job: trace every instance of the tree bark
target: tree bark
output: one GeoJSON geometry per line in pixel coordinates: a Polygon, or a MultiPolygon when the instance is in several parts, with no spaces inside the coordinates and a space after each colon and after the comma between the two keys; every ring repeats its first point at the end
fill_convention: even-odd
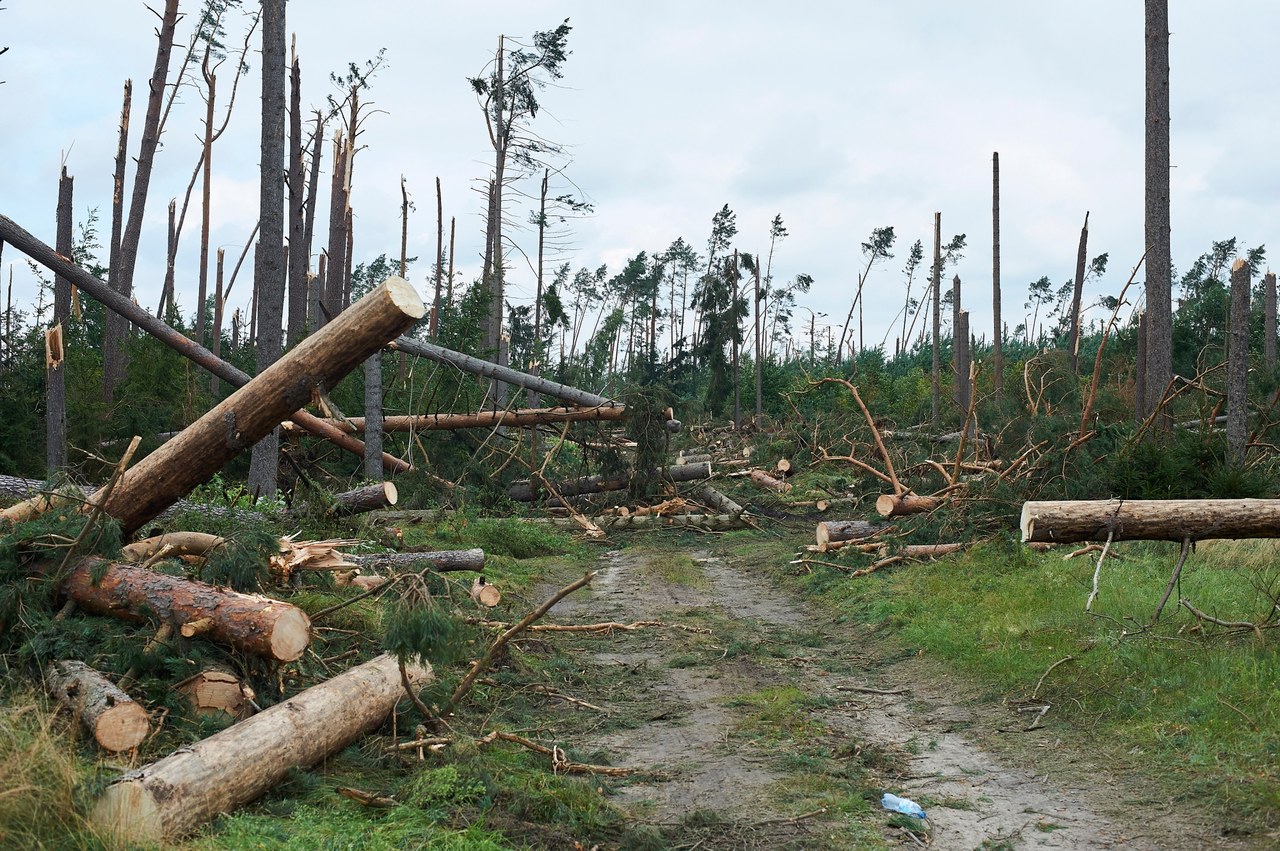
{"type": "Polygon", "coordinates": [[[310,640],[310,621],[306,614],[295,606],[262,596],[243,594],[121,563],[109,563],[96,556],[79,561],[62,586],[63,593],[84,611],[134,621],[144,621],[153,616],[163,622],[183,627],[209,619],[199,632],[206,639],[269,659],[291,661],[302,656],[310,640]],[[93,572],[106,568],[97,584],[93,580],[93,572]]]}
{"type": "Polygon", "coordinates": [[[382,509],[396,504],[398,500],[398,490],[392,482],[379,482],[370,485],[335,495],[333,505],[329,512],[331,516],[347,516],[382,509]]]}
{"type": "Polygon", "coordinates": [[[197,305],[195,328],[195,339],[204,344],[207,316],[208,273],[211,215],[212,151],[215,134],[213,126],[216,96],[216,75],[207,69],[208,54],[206,54],[204,72],[207,99],[203,145],[201,223],[197,305]]]}
{"type": "Polygon", "coordinates": [[[149,719],[146,710],[125,692],[87,664],[79,661],[64,660],[51,663],[45,670],[45,684],[51,695],[71,711],[92,734],[100,747],[111,752],[130,751],[142,743],[150,731],[149,719]]]}
{"type": "Polygon", "coordinates": [[[1231,277],[1227,390],[1228,388],[1226,436],[1228,455],[1231,462],[1238,467],[1242,467],[1246,457],[1248,397],[1249,330],[1251,271],[1248,262],[1237,258],[1232,268],[1231,277]]]}
{"type": "MultiPolygon", "coordinates": [[[[255,365],[260,375],[279,359],[282,351],[282,333],[286,280],[286,273],[283,262],[284,224],[285,98],[286,35],[285,0],[262,0],[262,119],[260,152],[260,236],[255,258],[254,273],[255,290],[258,294],[258,312],[255,365]]],[[[273,497],[276,493],[279,469],[278,432],[270,429],[253,447],[248,481],[251,491],[260,497],[273,497]]]]}
{"type": "MultiPolygon", "coordinates": [[[[382,655],[195,744],[184,747],[161,760],[128,774],[108,788],[93,810],[92,821],[131,843],[165,843],[189,834],[210,819],[260,797],[296,767],[309,767],[379,727],[404,695],[401,670],[394,656],[382,655]]],[[[420,687],[433,679],[429,665],[406,663],[402,677],[412,687],[420,687]]]]}
{"type": "Polygon", "coordinates": [[[876,503],[877,513],[884,517],[894,517],[927,512],[934,510],[943,502],[941,498],[905,493],[897,495],[889,494],[883,494],[878,497],[876,503]]]}
{"type": "Polygon", "coordinates": [[[871,537],[886,528],[886,525],[862,520],[850,520],[846,521],[829,521],[819,522],[816,527],[816,543],[820,549],[834,543],[838,543],[871,537]]]}
{"type": "Polygon", "coordinates": [[[1137,338],[1135,360],[1134,404],[1135,408],[1135,421],[1140,424],[1144,422],[1148,412],[1146,392],[1147,334],[1146,312],[1142,312],[1137,315],[1136,330],[1137,338]]]}
{"type": "Polygon", "coordinates": [[[317,110],[312,143],[310,167],[310,177],[308,181],[305,200],[306,210],[304,226],[303,244],[306,255],[307,285],[307,323],[310,331],[314,331],[320,327],[320,309],[324,280],[323,268],[324,260],[322,256],[318,262],[317,274],[312,275],[309,266],[314,237],[314,228],[319,180],[319,175],[324,129],[322,114],[317,110]]]}
{"type": "Polygon", "coordinates": [[[304,151],[300,99],[300,65],[295,46],[291,60],[290,75],[289,131],[288,190],[288,243],[289,247],[288,270],[288,309],[286,338],[288,345],[295,345],[305,334],[307,303],[307,272],[310,250],[306,237],[307,191],[304,182],[304,151]]]}
{"type": "Polygon", "coordinates": [[[485,564],[485,554],[482,549],[474,548],[469,550],[450,551],[383,553],[348,556],[349,560],[364,568],[386,570],[399,573],[408,570],[431,570],[436,572],[483,571],[485,564]]]}
{"type": "Polygon", "coordinates": [[[206,555],[214,549],[226,543],[225,539],[215,534],[179,531],[159,535],[141,540],[122,547],[122,558],[129,563],[142,563],[167,548],[168,552],[173,555],[206,555]]]}
{"type": "Polygon", "coordinates": [[[1075,272],[1073,294],[1071,309],[1071,323],[1070,360],[1073,374],[1079,375],[1079,365],[1078,361],[1081,327],[1081,318],[1080,314],[1084,281],[1087,261],[1088,223],[1089,214],[1087,210],[1080,235],[1075,272]]]}
{"type": "MultiPolygon", "coordinates": [[[[125,80],[122,108],[119,126],[119,137],[113,179],[112,219],[108,250],[109,279],[112,289],[127,296],[124,290],[120,272],[120,244],[122,239],[124,191],[131,104],[132,80],[125,80]]],[[[129,327],[127,321],[117,313],[108,310],[104,317],[103,362],[103,399],[109,405],[113,402],[115,388],[124,379],[124,342],[129,327]]]]}
{"type": "MultiPolygon", "coordinates": [[[[64,275],[56,275],[54,286],[54,307],[51,333],[47,335],[46,384],[46,476],[51,479],[67,467],[67,445],[65,349],[65,328],[70,317],[71,283],[64,275]]],[[[58,186],[58,199],[56,209],[56,231],[58,251],[69,258],[73,253],[73,180],[63,165],[58,186]]]]}
{"type": "Polygon", "coordinates": [[[792,490],[792,486],[788,483],[777,479],[762,470],[756,469],[749,470],[749,478],[757,486],[782,493],[792,490]]]}
{"type": "Polygon", "coordinates": [[[698,491],[699,496],[711,507],[723,514],[733,516],[740,516],[746,513],[745,508],[708,484],[698,491]]]}
{"type": "Polygon", "coordinates": [[[1155,410],[1172,376],[1172,331],[1170,217],[1170,98],[1168,0],[1145,0],[1145,47],[1146,93],[1145,144],[1146,345],[1145,408],[1148,413],[1155,410]]]}
{"type": "Polygon", "coordinates": [[[1001,312],[1000,214],[999,165],[999,152],[993,152],[992,187],[993,191],[992,212],[993,234],[993,271],[992,269],[994,368],[994,388],[997,401],[1003,399],[1003,332],[1001,312]]]}
{"type": "Polygon", "coordinates": [[[1084,541],[1163,540],[1171,541],[1219,539],[1280,538],[1280,500],[1240,499],[1168,500],[1127,500],[1113,499],[1094,501],[1032,501],[1024,504],[1020,524],[1023,542],[1070,543],[1084,541]]]}
{"type": "Polygon", "coordinates": [[[363,367],[365,424],[364,433],[364,478],[376,481],[381,480],[383,472],[382,457],[383,453],[382,362],[382,351],[377,351],[366,360],[363,367]]]}
{"type": "Polygon", "coordinates": [[[953,344],[955,348],[955,371],[954,382],[955,398],[962,422],[961,433],[969,431],[968,415],[971,403],[970,367],[971,359],[969,321],[969,311],[959,311],[956,318],[953,344]]]}
{"type": "Polygon", "coordinates": [[[935,427],[939,426],[941,413],[940,404],[940,333],[941,329],[940,318],[941,235],[941,212],[935,213],[934,224],[934,253],[931,276],[932,315],[931,421],[935,427]]]}
{"type": "MultiPolygon", "coordinates": [[[[610,477],[597,475],[575,479],[557,483],[553,486],[556,492],[564,497],[628,489],[631,476],[626,475],[610,477]]],[[[709,479],[712,472],[710,463],[673,466],[653,471],[650,475],[675,483],[679,483],[709,479]]],[[[529,502],[535,500],[535,491],[530,481],[517,481],[508,488],[508,496],[514,501],[529,502]]]]}
{"type": "Polygon", "coordinates": [[[310,400],[317,387],[332,387],[361,360],[422,317],[423,307],[420,297],[404,279],[391,278],[364,298],[360,303],[293,350],[123,475],[103,510],[119,520],[126,535],[138,528],[195,487],[211,478],[226,462],[260,439],[310,400]]]}
{"type": "Polygon", "coordinates": [[[1267,272],[1264,278],[1264,362],[1268,371],[1274,371],[1277,364],[1277,286],[1275,273],[1267,272]]]}

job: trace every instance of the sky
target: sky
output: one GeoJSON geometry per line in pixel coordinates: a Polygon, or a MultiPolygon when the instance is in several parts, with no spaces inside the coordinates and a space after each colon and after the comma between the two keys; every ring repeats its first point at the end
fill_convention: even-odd
{"type": "MultiPolygon", "coordinates": [[[[816,284],[800,301],[797,324],[843,325],[862,264],[860,245],[876,227],[895,227],[895,256],[872,271],[866,285],[866,345],[890,335],[904,298],[903,266],[911,243],[920,238],[930,251],[934,212],[941,212],[944,241],[963,232],[968,246],[957,266],[975,334],[991,336],[991,153],[1000,152],[1003,315],[1010,330],[1025,320],[1028,283],[1046,275],[1058,286],[1073,275],[1081,223],[1089,212],[1089,256],[1110,253],[1108,273],[1087,287],[1085,303],[1118,293],[1143,252],[1143,8],[1136,0],[1049,2],[906,0],[810,0],[794,3],[730,0],[479,0],[463,4],[292,0],[286,18],[301,60],[303,110],[321,106],[333,89],[328,75],[387,51],[367,98],[374,104],[354,167],[355,260],[399,252],[401,176],[413,198],[408,253],[429,258],[436,243],[434,180],[441,179],[446,219],[457,218],[457,266],[468,281],[478,275],[483,244],[483,198],[476,190],[493,165],[482,114],[467,82],[492,58],[499,34],[520,40],[570,19],[569,54],[560,83],[544,91],[534,130],[565,147],[571,157],[552,193],[574,191],[595,207],[591,217],[573,222],[551,263],[617,270],[638,251],[660,252],[679,236],[704,252],[712,217],[725,203],[736,212],[740,251],[768,252],[769,223],[780,214],[790,235],[774,250],[775,281],[809,273],[816,284]]],[[[104,239],[109,228],[111,181],[123,80],[135,81],[131,157],[135,152],[155,50],[156,16],[137,0],[0,0],[0,116],[0,211],[52,244],[58,171],[64,162],[75,181],[76,218],[97,207],[104,239]]],[[[1172,229],[1174,265],[1184,269],[1215,240],[1238,236],[1242,245],[1266,244],[1280,225],[1272,39],[1280,29],[1280,5],[1268,0],[1171,1],[1172,229]]],[[[213,245],[236,257],[257,220],[259,60],[256,36],[231,122],[214,155],[213,245]]],[[[135,286],[140,303],[154,310],[163,276],[167,201],[183,194],[197,160],[204,106],[197,92],[186,90],[171,114],[153,174],[135,286]]],[[[182,237],[177,284],[183,310],[194,307],[198,240],[198,191],[182,237]]],[[[26,264],[9,248],[3,257],[5,287],[12,269],[15,306],[29,308],[36,291],[26,264]]],[[[511,260],[509,301],[532,299],[534,275],[517,252],[511,260]]],[[[248,19],[234,11],[227,20],[227,45],[238,51],[248,19]]],[[[199,7],[184,1],[176,61],[199,7]]],[[[326,146],[319,218],[327,217],[328,153],[326,146]]],[[[244,305],[250,286],[238,281],[230,304],[244,305]]],[[[427,262],[409,276],[426,295],[427,262]]],[[[532,256],[536,233],[513,234],[532,256]]],[[[516,205],[509,215],[523,222],[532,207],[516,205]]],[[[218,82],[220,94],[229,88],[229,64],[218,82]]]]}

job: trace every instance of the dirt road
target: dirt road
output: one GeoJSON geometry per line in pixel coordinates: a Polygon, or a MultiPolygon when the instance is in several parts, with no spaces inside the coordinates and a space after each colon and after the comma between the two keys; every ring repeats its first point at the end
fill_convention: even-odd
{"type": "Polygon", "coordinates": [[[977,743],[1002,725],[1026,727],[1031,717],[962,696],[963,688],[935,675],[922,680],[920,666],[910,658],[892,659],[862,625],[836,624],[749,567],[736,566],[708,551],[688,553],[641,547],[605,554],[590,595],[564,601],[553,614],[572,621],[659,621],[665,624],[582,645],[598,672],[596,694],[585,696],[610,714],[611,722],[588,725],[576,746],[618,765],[648,767],[661,773],[611,785],[613,798],[642,822],[663,826],[668,837],[687,837],[687,848],[800,848],[931,847],[944,849],[1245,848],[1181,814],[1155,792],[1094,771],[1085,756],[1071,753],[1047,731],[1029,732],[1001,758],[977,743]],[[928,819],[922,822],[881,811],[878,801],[882,790],[913,798],[927,807],[928,819]]]}

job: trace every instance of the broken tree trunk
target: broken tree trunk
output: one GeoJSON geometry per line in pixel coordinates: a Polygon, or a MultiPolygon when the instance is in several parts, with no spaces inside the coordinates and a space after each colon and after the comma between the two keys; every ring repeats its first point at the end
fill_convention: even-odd
{"type": "Polygon", "coordinates": [[[698,491],[699,496],[711,507],[716,509],[725,515],[739,516],[745,513],[744,507],[740,505],[710,485],[706,485],[698,491]]]}
{"type": "Polygon", "coordinates": [[[484,569],[485,555],[483,549],[474,548],[460,551],[408,552],[393,552],[348,556],[349,560],[363,568],[402,571],[406,569],[429,569],[438,572],[467,571],[480,571],[484,569]]]}
{"type": "MultiPolygon", "coordinates": [[[[250,381],[250,376],[218,357],[201,345],[149,313],[134,302],[26,231],[6,216],[0,215],[0,241],[7,242],[53,272],[66,278],[75,286],[95,299],[112,311],[158,339],[162,343],[213,374],[237,387],[242,387],[250,381]]],[[[290,416],[294,423],[312,433],[326,438],[359,457],[363,457],[363,443],[335,430],[325,432],[319,418],[300,410],[290,416]]],[[[384,466],[393,473],[409,469],[403,461],[384,454],[384,466]]]]}
{"type": "Polygon", "coordinates": [[[749,476],[752,482],[758,486],[771,490],[782,493],[788,492],[793,487],[788,483],[784,482],[777,479],[762,470],[756,469],[749,470],[749,476]]]}
{"type": "Polygon", "coordinates": [[[99,746],[108,751],[117,752],[130,750],[140,745],[150,731],[149,719],[146,710],[121,689],[84,662],[65,660],[51,663],[45,671],[46,685],[51,695],[70,710],[93,735],[99,746]]]}
{"type": "Polygon", "coordinates": [[[82,559],[72,570],[62,587],[63,593],[85,611],[140,622],[153,615],[161,622],[187,628],[209,640],[277,661],[292,661],[303,654],[310,640],[310,619],[299,607],[262,596],[243,594],[125,564],[110,563],[97,557],[82,559]],[[92,574],[102,569],[101,579],[95,583],[92,574]]]}
{"type": "Polygon", "coordinates": [[[1280,538],[1280,500],[1248,499],[1162,500],[1116,500],[1099,501],[1031,501],[1024,504],[1020,522],[1023,542],[1070,543],[1084,541],[1163,540],[1173,541],[1219,539],[1280,538]]]}
{"type": "MultiPolygon", "coordinates": [[[[400,667],[393,655],[384,655],[303,692],[252,717],[125,776],[107,788],[92,812],[92,822],[130,843],[163,843],[185,836],[215,816],[230,811],[263,795],[296,767],[309,767],[380,726],[404,694],[400,667]]],[[[427,665],[405,664],[404,673],[410,687],[420,686],[430,681],[433,674],[427,665]]]]}
{"type": "Polygon", "coordinates": [[[818,523],[816,527],[816,542],[820,548],[826,547],[831,544],[868,538],[883,530],[885,525],[862,520],[851,520],[847,521],[826,521],[818,523]]]}
{"type": "MultiPolygon", "coordinates": [[[[397,432],[464,429],[471,428],[520,427],[583,421],[620,421],[625,418],[626,408],[617,404],[613,407],[520,409],[505,411],[486,411],[473,414],[447,413],[384,417],[383,432],[397,432]]],[[[365,430],[366,422],[364,417],[353,417],[346,420],[322,420],[345,433],[359,433],[365,430]]]]}
{"type": "Polygon", "coordinates": [[[398,500],[398,490],[392,482],[380,482],[335,495],[333,504],[329,511],[330,516],[337,517],[353,515],[381,509],[395,505],[398,500]]]}
{"type": "Polygon", "coordinates": [[[308,402],[317,388],[330,388],[371,353],[423,316],[424,307],[416,291],[403,279],[391,278],[321,329],[309,337],[182,432],[123,474],[102,510],[119,520],[123,533],[131,533],[216,473],[232,458],[257,442],[284,419],[308,402]]]}
{"type": "Polygon", "coordinates": [[[167,547],[169,555],[205,555],[226,542],[224,538],[207,533],[189,532],[172,532],[137,541],[122,548],[122,557],[126,562],[141,563],[154,556],[167,547]]]}
{"type": "MultiPolygon", "coordinates": [[[[621,490],[628,488],[630,479],[627,475],[608,477],[597,475],[557,483],[552,486],[556,493],[564,497],[621,490]]],[[[673,483],[683,483],[711,478],[711,465],[708,461],[702,463],[670,466],[653,472],[654,476],[673,483]]],[[[526,480],[513,483],[508,490],[509,497],[513,500],[523,502],[532,502],[535,498],[535,492],[532,483],[526,480]]]]}
{"type": "Polygon", "coordinates": [[[876,503],[877,513],[884,517],[893,517],[930,512],[942,504],[943,498],[917,495],[910,493],[897,494],[883,494],[878,497],[876,503]]]}

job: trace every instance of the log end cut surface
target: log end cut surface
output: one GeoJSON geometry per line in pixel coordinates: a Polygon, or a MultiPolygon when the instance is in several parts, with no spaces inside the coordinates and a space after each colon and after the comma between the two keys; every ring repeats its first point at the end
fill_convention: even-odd
{"type": "Polygon", "coordinates": [[[393,276],[385,281],[384,285],[391,300],[403,313],[416,319],[422,319],[425,315],[425,305],[418,293],[404,278],[393,276]]]}
{"type": "Polygon", "coordinates": [[[160,843],[166,839],[161,810],[152,794],[140,781],[130,780],[113,784],[107,788],[94,808],[91,819],[96,824],[112,826],[120,836],[127,837],[133,842],[160,843]]]}
{"type": "Polygon", "coordinates": [[[290,607],[283,612],[275,623],[271,639],[271,650],[273,658],[285,662],[296,660],[302,656],[309,644],[310,638],[310,619],[301,609],[290,607]]]}
{"type": "Polygon", "coordinates": [[[119,752],[131,750],[137,747],[144,741],[150,730],[148,713],[140,704],[131,701],[113,706],[102,713],[96,720],[93,731],[96,740],[106,751],[119,752]]]}

